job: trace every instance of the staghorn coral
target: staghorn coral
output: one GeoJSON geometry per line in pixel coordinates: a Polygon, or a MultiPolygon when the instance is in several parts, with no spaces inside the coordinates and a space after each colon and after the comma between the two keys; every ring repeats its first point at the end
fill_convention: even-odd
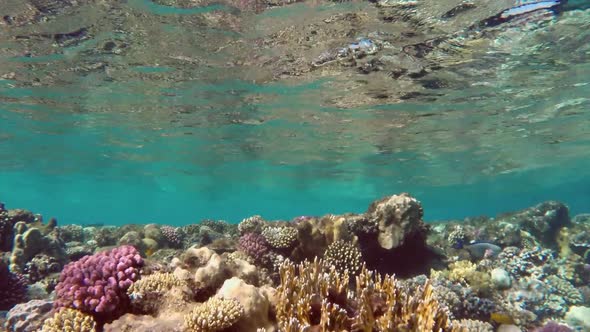
{"type": "Polygon", "coordinates": [[[196,307],[185,316],[185,328],[190,332],[212,332],[224,330],[232,326],[243,316],[244,310],[241,304],[236,299],[228,299],[213,297],[206,302],[196,307]]]}
{"type": "Polygon", "coordinates": [[[68,307],[77,309],[83,312],[109,319],[115,317],[125,310],[129,300],[126,291],[139,277],[139,270],[143,265],[143,260],[136,249],[131,246],[122,246],[111,250],[84,257],[78,261],[67,264],[60,275],[60,280],[56,288],[55,308],[68,307]]]}
{"type": "Polygon", "coordinates": [[[306,331],[310,330],[325,331],[402,331],[464,331],[459,327],[453,327],[448,317],[435,298],[432,285],[428,282],[417,288],[411,295],[394,277],[388,276],[382,277],[364,268],[356,279],[356,287],[350,292],[349,287],[349,273],[337,273],[334,266],[327,268],[322,261],[316,259],[312,262],[306,262],[296,265],[288,261],[280,267],[281,283],[277,290],[277,318],[280,331],[306,331]]]}
{"type": "Polygon", "coordinates": [[[327,265],[331,265],[335,266],[337,271],[341,273],[347,270],[351,275],[355,275],[360,272],[362,265],[362,259],[360,250],[354,244],[342,241],[336,241],[328,246],[324,254],[324,261],[327,265]]]}
{"type": "Polygon", "coordinates": [[[295,245],[297,241],[298,233],[297,229],[290,227],[282,226],[284,227],[267,227],[263,229],[262,234],[266,240],[273,248],[278,249],[287,249],[291,248],[295,245]]]}
{"type": "Polygon", "coordinates": [[[74,309],[66,308],[62,308],[62,309],[54,313],[53,317],[45,321],[41,330],[41,332],[96,332],[96,323],[91,316],[74,309]]]}

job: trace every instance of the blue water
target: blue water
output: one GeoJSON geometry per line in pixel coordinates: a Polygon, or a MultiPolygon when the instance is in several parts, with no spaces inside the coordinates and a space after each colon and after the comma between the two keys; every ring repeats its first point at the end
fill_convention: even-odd
{"type": "MultiPolygon", "coordinates": [[[[26,208],[66,223],[156,223],[182,225],[210,217],[235,222],[258,213],[268,219],[289,219],[296,216],[365,211],[371,201],[390,194],[409,192],[423,203],[427,220],[459,218],[475,215],[490,215],[527,207],[548,199],[567,203],[573,214],[590,211],[590,66],[587,62],[589,34],[572,32],[584,30],[582,14],[570,15],[564,24],[529,32],[529,40],[507,32],[479,61],[452,71],[463,83],[443,90],[437,101],[413,100],[343,107],[329,102],[349,95],[337,86],[344,83],[337,75],[279,81],[247,80],[257,69],[237,73],[221,67],[233,54],[212,54],[206,42],[246,38],[247,32],[225,31],[216,27],[186,33],[178,22],[212,12],[232,12],[233,8],[215,4],[197,8],[178,8],[139,0],[129,2],[127,10],[173,21],[151,22],[148,31],[161,31],[164,47],[141,42],[129,54],[103,58],[86,52],[119,33],[108,26],[89,40],[55,53],[38,51],[33,57],[7,53],[0,55],[1,74],[16,71],[17,77],[0,79],[0,199],[10,208],[26,208]],[[159,53],[176,51],[209,61],[207,66],[177,64],[159,53]],[[112,72],[80,72],[64,69],[78,62],[91,63],[97,59],[107,62],[112,72]],[[37,75],[47,78],[32,84],[26,78],[37,75]]],[[[261,13],[248,19],[270,20],[289,14],[288,6],[274,12],[261,13]]],[[[7,42],[17,51],[25,48],[16,42],[7,42]]]]}

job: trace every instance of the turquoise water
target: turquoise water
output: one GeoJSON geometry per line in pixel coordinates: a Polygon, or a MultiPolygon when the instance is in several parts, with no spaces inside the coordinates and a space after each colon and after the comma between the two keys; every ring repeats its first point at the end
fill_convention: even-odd
{"type": "MultiPolygon", "coordinates": [[[[457,54],[442,48],[428,60],[445,66],[425,77],[447,82],[444,87],[430,90],[419,87],[422,98],[399,98],[397,91],[416,92],[418,79],[405,82],[384,79],[379,73],[361,74],[345,66],[293,75],[278,74],[275,66],[295,45],[277,43],[262,49],[261,42],[287,25],[304,26],[300,19],[343,12],[377,14],[372,3],[323,4],[319,6],[291,5],[262,12],[248,10],[248,3],[207,3],[194,7],[135,0],[120,4],[83,6],[68,14],[51,14],[47,20],[19,26],[6,25],[1,35],[0,78],[0,199],[10,208],[27,208],[47,216],[56,216],[61,223],[146,223],[187,224],[207,217],[235,222],[257,213],[271,220],[306,215],[364,211],[371,201],[392,193],[409,192],[423,202],[427,220],[497,213],[522,208],[550,199],[564,201],[574,213],[590,212],[590,47],[590,15],[587,9],[569,11],[542,24],[517,23],[482,41],[463,35],[457,54]],[[63,42],[38,35],[76,30],[89,25],[89,35],[79,40],[63,42]],[[371,98],[375,91],[388,94],[387,98],[371,98]]],[[[342,36],[342,40],[394,28],[381,21],[359,26],[354,36],[342,36]]],[[[451,24],[433,23],[439,35],[451,35],[469,24],[457,21],[451,24]]],[[[294,53],[309,59],[338,42],[317,41],[324,45],[294,53]]],[[[26,10],[15,6],[15,17],[27,17],[26,10]]]]}

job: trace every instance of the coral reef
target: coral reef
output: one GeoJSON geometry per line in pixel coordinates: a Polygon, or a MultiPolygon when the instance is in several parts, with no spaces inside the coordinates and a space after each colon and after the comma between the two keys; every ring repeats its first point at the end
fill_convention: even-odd
{"type": "Polygon", "coordinates": [[[0,263],[0,310],[9,310],[4,327],[6,331],[160,331],[169,332],[214,331],[272,332],[278,331],[575,331],[589,330],[590,286],[590,225],[586,216],[570,218],[566,205],[555,202],[546,202],[527,209],[490,218],[480,217],[426,224],[420,201],[404,193],[383,198],[372,203],[365,213],[298,217],[291,220],[266,221],[260,215],[244,219],[238,224],[209,220],[180,227],[159,224],[85,227],[74,225],[56,226],[55,219],[44,224],[41,217],[25,210],[0,210],[0,235],[10,246],[3,242],[0,263]]]}

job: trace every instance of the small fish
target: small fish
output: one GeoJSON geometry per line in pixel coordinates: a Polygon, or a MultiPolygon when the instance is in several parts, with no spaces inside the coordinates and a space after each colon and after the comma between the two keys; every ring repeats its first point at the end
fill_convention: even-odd
{"type": "Polygon", "coordinates": [[[490,314],[490,320],[496,323],[500,324],[504,324],[508,325],[513,324],[515,323],[514,319],[509,315],[504,313],[495,312],[490,314]]]}

